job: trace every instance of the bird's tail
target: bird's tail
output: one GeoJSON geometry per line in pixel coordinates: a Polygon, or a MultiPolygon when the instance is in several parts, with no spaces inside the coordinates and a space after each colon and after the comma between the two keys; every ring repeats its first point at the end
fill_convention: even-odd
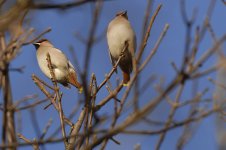
{"type": "Polygon", "coordinates": [[[78,89],[79,93],[82,93],[83,92],[83,88],[81,84],[77,81],[77,76],[75,72],[70,72],[68,78],[68,82],[74,86],[78,89]]]}
{"type": "Polygon", "coordinates": [[[128,84],[130,80],[130,74],[125,72],[123,72],[123,84],[124,86],[128,86],[128,84]]]}

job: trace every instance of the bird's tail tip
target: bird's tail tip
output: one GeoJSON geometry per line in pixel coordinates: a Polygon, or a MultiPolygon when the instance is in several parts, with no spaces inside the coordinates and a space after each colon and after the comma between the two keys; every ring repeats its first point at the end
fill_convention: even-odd
{"type": "Polygon", "coordinates": [[[130,78],[130,74],[128,73],[123,72],[123,86],[128,86],[129,84],[130,78]]]}
{"type": "Polygon", "coordinates": [[[83,87],[79,87],[81,88],[78,88],[78,91],[81,95],[83,92],[83,87]]]}
{"type": "Polygon", "coordinates": [[[127,87],[129,84],[130,83],[123,83],[123,86],[127,87]]]}

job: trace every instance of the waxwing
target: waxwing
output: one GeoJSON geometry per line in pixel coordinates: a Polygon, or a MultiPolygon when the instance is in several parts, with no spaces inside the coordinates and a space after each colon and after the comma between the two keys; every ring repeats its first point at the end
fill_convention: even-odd
{"type": "Polygon", "coordinates": [[[52,78],[51,77],[50,71],[48,67],[47,57],[47,53],[49,53],[50,56],[53,69],[57,82],[61,83],[64,86],[70,88],[70,84],[76,87],[79,91],[79,93],[81,93],[83,89],[81,84],[78,82],[77,75],[75,69],[72,64],[68,59],[64,53],[60,50],[54,47],[51,42],[46,39],[42,39],[37,42],[33,44],[35,46],[36,50],[36,54],[38,63],[41,70],[48,78],[52,78]]]}
{"type": "Polygon", "coordinates": [[[123,11],[125,12],[120,12],[116,14],[115,18],[109,23],[107,31],[107,39],[110,57],[112,62],[113,67],[114,66],[122,52],[127,42],[128,45],[124,51],[124,54],[119,63],[119,67],[121,68],[123,75],[123,82],[125,86],[127,85],[130,80],[130,73],[132,72],[133,68],[133,59],[136,48],[136,36],[128,20],[127,11],[123,11]]]}

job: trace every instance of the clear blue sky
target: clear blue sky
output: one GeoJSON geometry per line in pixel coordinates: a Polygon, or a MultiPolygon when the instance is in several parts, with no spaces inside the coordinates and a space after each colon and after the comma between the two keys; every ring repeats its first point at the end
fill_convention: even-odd
{"type": "MultiPolygon", "coordinates": [[[[148,54],[149,50],[153,47],[165,24],[169,22],[170,28],[157,53],[148,66],[148,67],[142,75],[142,81],[151,74],[164,78],[166,82],[172,80],[175,74],[170,64],[173,60],[179,67],[181,62],[184,47],[185,29],[182,19],[178,0],[159,0],[154,2],[153,8],[156,9],[157,5],[162,2],[163,6],[154,24],[146,50],[144,55],[148,54]]],[[[91,23],[92,4],[85,4],[85,5],[64,11],[56,10],[39,10],[31,11],[29,17],[32,18],[30,26],[36,28],[36,35],[51,26],[52,31],[44,36],[50,40],[57,48],[62,49],[72,61],[69,50],[69,46],[73,46],[76,52],[80,67],[83,66],[85,49],[84,45],[75,38],[74,33],[79,32],[83,37],[87,37],[91,23]]],[[[20,99],[27,95],[38,94],[40,99],[45,97],[32,81],[31,76],[33,73],[48,82],[48,80],[41,72],[38,66],[35,53],[35,49],[32,44],[22,48],[21,54],[12,62],[11,67],[15,67],[26,66],[23,74],[12,72],[11,77],[13,92],[13,97],[15,101],[20,99]]],[[[139,46],[143,20],[147,0],[113,0],[104,3],[103,9],[98,26],[97,35],[102,35],[108,24],[118,10],[127,10],[130,21],[136,33],[139,46]]],[[[185,148],[186,150],[195,149],[204,149],[213,150],[217,148],[216,140],[214,116],[204,119],[197,129],[195,135],[185,148]]],[[[96,75],[99,84],[104,78],[104,75],[111,69],[111,65],[108,54],[106,39],[105,38],[93,47],[91,60],[92,64],[89,71],[90,75],[93,71],[96,75]]],[[[121,135],[114,137],[121,142],[120,147],[110,141],[107,147],[108,150],[117,150],[133,149],[135,144],[140,143],[142,150],[148,150],[155,147],[158,136],[121,135]]],[[[225,6],[218,0],[211,20],[211,23],[218,38],[226,33],[226,22],[224,18],[226,19],[225,6]]],[[[59,124],[58,116],[55,110],[51,107],[47,110],[43,110],[43,105],[36,107],[36,110],[40,128],[43,129],[50,118],[53,118],[53,124],[49,131],[50,135],[59,124]]],[[[198,8],[196,25],[201,25],[204,19],[210,0],[187,0],[187,5],[186,9],[190,17],[194,8],[198,8]]],[[[64,92],[63,105],[66,115],[70,113],[77,103],[79,96],[75,88],[68,90],[61,87],[62,91],[64,92]]],[[[30,115],[27,111],[22,111],[23,119],[22,134],[29,139],[34,139],[36,135],[32,127],[30,115]]],[[[181,134],[182,129],[171,130],[167,135],[162,147],[163,150],[168,150],[175,149],[175,144],[181,134]]],[[[163,103],[152,116],[154,119],[164,121],[169,110],[169,106],[163,103]]],[[[212,41],[209,35],[201,43],[199,55],[212,45],[212,41]]],[[[144,93],[142,98],[144,103],[157,93],[151,87],[150,92],[144,93]]],[[[63,149],[63,144],[55,144],[46,146],[47,149],[63,149]]],[[[179,120],[186,117],[186,111],[179,111],[175,116],[179,120]]],[[[113,108],[112,102],[99,112],[108,114],[108,110],[113,108]]],[[[200,90],[207,86],[213,89],[205,77],[201,85],[200,90]]],[[[142,123],[133,128],[140,129],[152,129],[142,123]]],[[[190,87],[188,87],[184,95],[184,99],[189,98],[191,93],[190,87]]],[[[99,97],[99,100],[108,93],[104,88],[99,97]]],[[[116,78],[122,78],[120,74],[112,76],[112,81],[116,78]]],[[[206,65],[212,65],[215,61],[214,57],[206,65]]],[[[73,121],[78,120],[74,116],[73,121]]],[[[30,146],[25,149],[31,149],[30,146]]]]}

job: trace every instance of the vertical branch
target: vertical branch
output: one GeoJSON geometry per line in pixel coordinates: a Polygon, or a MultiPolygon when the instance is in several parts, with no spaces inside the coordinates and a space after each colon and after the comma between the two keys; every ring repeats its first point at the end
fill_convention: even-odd
{"type": "Polygon", "coordinates": [[[51,77],[51,79],[53,83],[56,96],[57,102],[58,100],[58,105],[59,111],[58,111],[60,119],[62,134],[62,135],[64,139],[65,149],[67,146],[67,141],[65,129],[64,120],[64,116],[62,106],[61,99],[62,101],[62,94],[60,94],[58,85],[57,84],[55,74],[53,70],[52,64],[51,62],[51,58],[49,54],[50,53],[47,53],[47,57],[48,67],[50,71],[51,77]]]}
{"type": "MultiPolygon", "coordinates": [[[[151,11],[152,6],[153,2],[154,1],[150,0],[147,3],[147,7],[146,7],[144,19],[143,26],[141,42],[141,44],[145,36],[146,30],[148,26],[148,22],[151,11]]],[[[139,83],[140,79],[138,75],[136,82],[135,80],[134,93],[134,97],[133,101],[134,111],[137,111],[139,107],[138,100],[140,94],[139,87],[140,81],[139,83]]],[[[132,64],[134,64],[137,66],[135,63],[137,62],[135,61],[136,62],[132,64]]],[[[137,71],[137,68],[136,69],[135,67],[135,71],[137,71]]]]}
{"type": "MultiPolygon", "coordinates": [[[[7,128],[6,130],[7,124],[7,104],[8,100],[6,98],[7,93],[5,92],[7,92],[5,86],[5,81],[6,75],[5,66],[4,62],[2,62],[1,67],[2,70],[1,75],[2,73],[1,78],[1,86],[3,87],[4,95],[3,100],[4,100],[3,104],[4,102],[3,107],[4,109],[2,121],[2,144],[6,144],[6,134],[7,128]]],[[[5,48],[6,47],[5,44],[4,34],[2,33],[1,32],[0,42],[1,50],[0,48],[1,52],[2,54],[3,52],[3,51],[5,48]]],[[[3,56],[2,56],[3,58],[5,57],[3,56]]]]}
{"type": "Polygon", "coordinates": [[[83,108],[79,116],[79,118],[75,125],[73,125],[70,133],[71,138],[70,136],[69,140],[68,144],[69,142],[68,149],[70,150],[74,150],[76,145],[77,137],[78,137],[77,134],[78,134],[80,130],[82,125],[85,118],[86,112],[86,108],[83,108]]]}
{"type": "MultiPolygon", "coordinates": [[[[90,85],[90,89],[91,97],[92,97],[91,99],[90,110],[89,114],[88,123],[87,122],[88,126],[88,133],[91,131],[92,131],[92,123],[93,119],[94,111],[96,96],[93,95],[97,92],[97,85],[96,78],[95,74],[92,74],[91,79],[90,85]]],[[[90,140],[89,133],[87,137],[86,144],[87,146],[89,143],[89,138],[90,140]]]]}
{"type": "MultiPolygon", "coordinates": [[[[116,122],[119,116],[119,113],[117,112],[118,108],[117,101],[118,100],[114,99],[114,115],[112,121],[110,130],[112,130],[116,124],[116,122]]],[[[109,138],[106,138],[103,142],[101,147],[100,150],[104,150],[107,145],[107,144],[109,140],[109,138]]],[[[112,92],[108,86],[108,90],[110,94],[112,92]]],[[[110,139],[113,139],[111,136],[110,139]]]]}
{"type": "Polygon", "coordinates": [[[184,71],[186,67],[187,62],[188,64],[189,53],[191,40],[191,36],[192,32],[191,33],[192,26],[194,22],[194,18],[190,19],[188,19],[188,17],[186,13],[186,7],[185,0],[181,0],[180,3],[180,8],[182,16],[183,21],[186,27],[185,43],[184,51],[183,62],[181,70],[181,72],[185,72],[184,71]]]}
{"type": "MultiPolygon", "coordinates": [[[[12,98],[11,87],[9,75],[9,65],[7,61],[6,55],[3,56],[2,73],[2,79],[3,91],[4,109],[3,119],[2,134],[2,140],[3,144],[8,142],[9,144],[12,143],[17,143],[16,136],[15,126],[14,117],[13,101],[12,98]]],[[[6,46],[4,34],[2,33],[0,37],[1,51],[5,50],[6,46]]],[[[16,148],[11,148],[14,149],[16,148]]]]}
{"type": "MultiPolygon", "coordinates": [[[[90,114],[90,105],[89,103],[87,107],[86,105],[86,114],[84,123],[83,127],[84,126],[83,128],[84,132],[82,133],[86,134],[88,131],[89,116],[90,114]]],[[[85,140],[85,145],[89,144],[88,143],[89,137],[89,134],[85,140]]],[[[79,144],[78,145],[79,149],[81,145],[82,145],[83,141],[84,140],[80,140],[79,144]]]]}
{"type": "Polygon", "coordinates": [[[83,143],[83,147],[86,148],[86,147],[89,143],[90,136],[90,132],[93,132],[91,131],[92,129],[92,123],[95,103],[96,95],[95,95],[97,91],[97,86],[95,74],[93,73],[91,77],[90,86],[89,84],[90,98],[91,96],[90,101],[87,101],[89,102],[85,104],[86,113],[84,124],[84,129],[83,127],[84,131],[83,134],[88,136],[83,136],[80,138],[79,139],[77,143],[78,143],[77,145],[77,149],[81,149],[80,148],[82,145],[83,143]],[[84,141],[85,139],[85,143],[84,145],[84,141]]]}
{"type": "Polygon", "coordinates": [[[153,4],[153,0],[148,0],[147,5],[145,12],[144,20],[143,24],[142,37],[141,35],[142,38],[141,43],[142,43],[145,36],[148,23],[149,18],[151,11],[151,9],[153,5],[151,4],[153,4]]]}
{"type": "MultiPolygon", "coordinates": [[[[178,90],[177,95],[176,94],[174,105],[173,103],[172,108],[169,115],[167,122],[165,124],[164,128],[168,128],[171,124],[176,111],[179,105],[178,106],[180,98],[182,94],[184,88],[184,84],[180,84],[180,86],[178,90]]],[[[161,145],[163,142],[166,135],[166,132],[163,132],[160,136],[158,143],[157,142],[156,150],[159,150],[161,146],[161,145]]]]}
{"type": "MultiPolygon", "coordinates": [[[[195,122],[192,124],[185,124],[184,127],[182,135],[179,138],[177,144],[177,148],[178,150],[182,150],[184,148],[185,144],[187,144],[189,140],[193,139],[192,138],[192,134],[193,136],[194,132],[197,128],[197,124],[201,122],[199,121],[200,122],[195,122]],[[192,125],[195,124],[196,124],[196,125],[192,125]]],[[[199,106],[202,96],[206,93],[207,93],[208,90],[206,89],[201,93],[199,93],[194,96],[194,99],[195,103],[191,103],[190,106],[190,108],[189,113],[187,118],[195,118],[196,115],[199,110],[198,106],[199,106]]]]}
{"type": "Polygon", "coordinates": [[[92,24],[90,29],[89,36],[88,40],[86,44],[86,48],[84,62],[85,60],[84,65],[84,70],[82,78],[84,87],[84,92],[86,101],[88,101],[87,96],[89,95],[88,93],[87,82],[87,78],[89,67],[91,52],[92,47],[94,43],[95,32],[97,27],[97,25],[99,18],[100,13],[102,6],[102,0],[98,0],[96,3],[96,5],[95,9],[93,13],[93,17],[92,24]]]}
{"type": "Polygon", "coordinates": [[[149,37],[150,33],[151,30],[156,17],[157,17],[158,14],[162,6],[162,4],[158,5],[158,6],[155,12],[150,21],[148,28],[141,44],[137,55],[137,63],[139,63],[144,50],[147,44],[147,41],[149,37]]]}

